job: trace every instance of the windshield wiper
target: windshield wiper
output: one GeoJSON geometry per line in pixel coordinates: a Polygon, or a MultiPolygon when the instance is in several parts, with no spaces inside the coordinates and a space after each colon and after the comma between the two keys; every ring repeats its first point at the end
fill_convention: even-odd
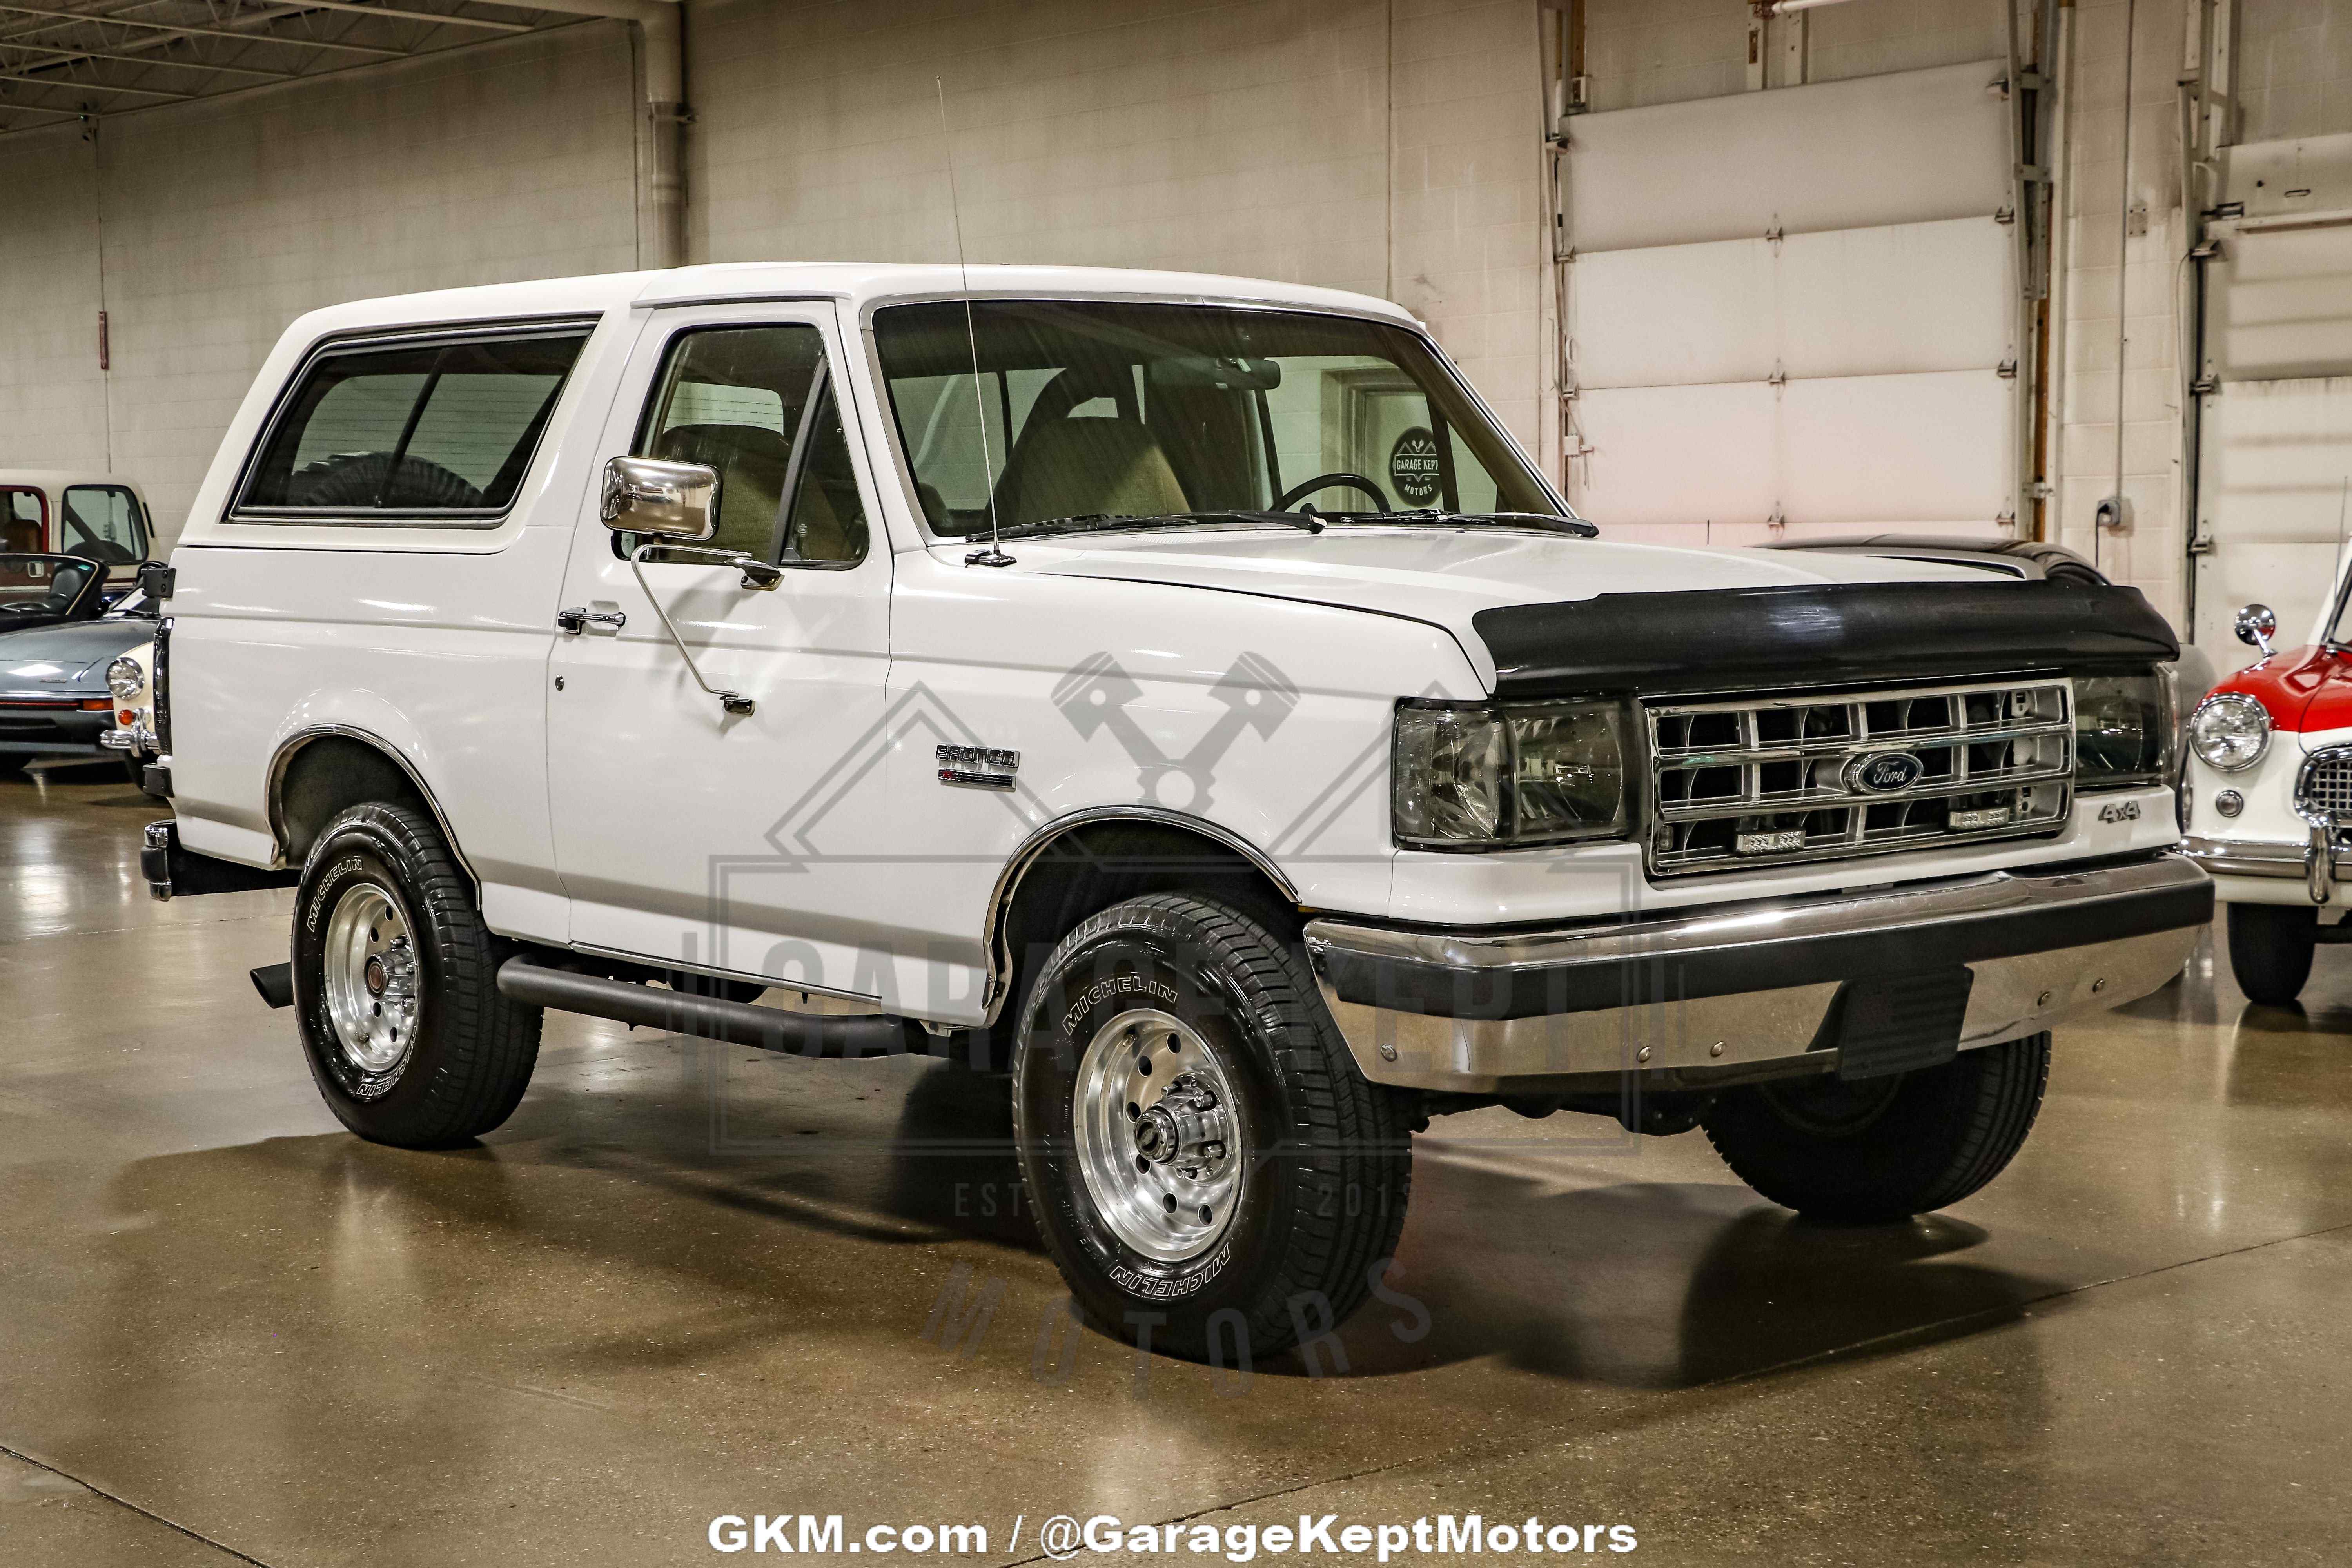
{"type": "Polygon", "coordinates": [[[1515,511],[1480,512],[1451,511],[1432,508],[1375,512],[1362,511],[1328,511],[1319,514],[1328,519],[1363,524],[1429,524],[1528,527],[1580,538],[1595,538],[1600,534],[1596,525],[1579,518],[1515,511]]]}
{"type": "MultiPolygon", "coordinates": [[[[1080,514],[1004,526],[995,531],[993,537],[1006,540],[1046,537],[1088,531],[1174,528],[1200,522],[1271,522],[1319,533],[1325,524],[1320,520],[1293,513],[1234,510],[1150,514],[1080,514]]],[[[964,537],[968,542],[984,537],[977,529],[964,537]]]]}

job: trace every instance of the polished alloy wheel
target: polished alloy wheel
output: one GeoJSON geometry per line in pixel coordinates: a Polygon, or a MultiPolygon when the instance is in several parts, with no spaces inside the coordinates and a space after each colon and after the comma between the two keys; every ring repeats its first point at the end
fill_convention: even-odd
{"type": "Polygon", "coordinates": [[[415,1042],[418,1005],[418,977],[414,939],[401,909],[384,889],[363,881],[348,888],[337,901],[329,922],[324,948],[323,984],[327,1007],[341,1051],[362,1073],[376,1078],[394,1071],[408,1055],[415,1042]]]}
{"type": "Polygon", "coordinates": [[[1225,1233],[1237,1205],[1244,1163],[1232,1088],[1217,1058],[1191,1026],[1162,1011],[1141,1009],[1117,1015],[1097,1030],[1080,1059],[1075,1089],[1073,1131],[1078,1168],[1094,1205],[1117,1238],[1145,1258],[1180,1264],[1205,1253],[1225,1233]]]}

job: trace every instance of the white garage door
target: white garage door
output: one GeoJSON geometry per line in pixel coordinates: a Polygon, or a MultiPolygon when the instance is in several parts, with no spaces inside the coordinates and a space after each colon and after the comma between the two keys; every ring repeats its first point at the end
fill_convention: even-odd
{"type": "Polygon", "coordinates": [[[2017,498],[2016,298],[2008,103],[1996,89],[2006,66],[1989,61],[1577,117],[1571,123],[1562,205],[1573,255],[1565,312],[1580,455],[1570,467],[1571,499],[1615,535],[1738,542],[1893,528],[1996,534],[2017,498]]]}
{"type": "Polygon", "coordinates": [[[2253,658],[2231,637],[2234,610],[2249,601],[2269,604],[2278,616],[2283,641],[2299,644],[2312,635],[2352,517],[2352,135],[2242,145],[2224,150],[2224,199],[2243,205],[2242,216],[2210,226],[2220,252],[2207,264],[2203,367],[2210,388],[2200,404],[2195,638],[2224,669],[2253,658]]]}

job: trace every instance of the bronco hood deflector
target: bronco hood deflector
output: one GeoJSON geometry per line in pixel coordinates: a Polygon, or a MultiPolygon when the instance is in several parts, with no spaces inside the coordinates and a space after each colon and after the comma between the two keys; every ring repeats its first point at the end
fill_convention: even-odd
{"type": "Polygon", "coordinates": [[[1587,600],[1481,609],[1472,621],[1496,664],[1498,697],[1538,697],[1617,690],[1659,691],[1931,677],[2045,668],[2124,668],[2178,658],[2179,644],[2169,626],[2136,588],[2046,580],[2000,583],[1829,583],[1691,591],[1601,595],[1587,600]]]}

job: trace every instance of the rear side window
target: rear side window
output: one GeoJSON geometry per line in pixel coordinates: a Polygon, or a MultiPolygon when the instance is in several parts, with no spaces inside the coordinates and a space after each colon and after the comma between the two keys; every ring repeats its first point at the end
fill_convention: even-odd
{"type": "Polygon", "coordinates": [[[589,334],[580,329],[330,350],[312,358],[265,437],[234,511],[242,518],[322,522],[488,522],[510,506],[564,383],[589,334]]]}
{"type": "Polygon", "coordinates": [[[62,549],[66,552],[110,564],[129,564],[147,558],[150,540],[142,509],[135,494],[126,486],[100,484],[68,486],[62,494],[62,549]]]}

